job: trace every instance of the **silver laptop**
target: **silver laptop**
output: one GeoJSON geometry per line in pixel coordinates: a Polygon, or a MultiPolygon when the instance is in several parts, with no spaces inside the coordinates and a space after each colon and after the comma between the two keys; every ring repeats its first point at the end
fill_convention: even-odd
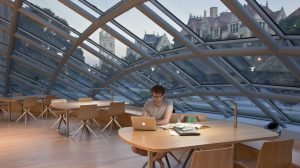
{"type": "Polygon", "coordinates": [[[156,121],[154,117],[142,117],[132,116],[131,119],[133,129],[138,130],[155,131],[156,129],[156,121]]]}

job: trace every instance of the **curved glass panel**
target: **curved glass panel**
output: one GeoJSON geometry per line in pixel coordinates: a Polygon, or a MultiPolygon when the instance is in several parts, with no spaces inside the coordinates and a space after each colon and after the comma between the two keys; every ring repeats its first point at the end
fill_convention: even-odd
{"type": "MultiPolygon", "coordinates": [[[[178,41],[175,45],[174,42],[174,37],[173,37],[164,30],[150,19],[141,13],[141,12],[134,8],[132,8],[132,9],[123,14],[116,18],[114,19],[117,21],[125,27],[136,35],[146,43],[156,50],[159,51],[163,51],[171,49],[182,46],[178,41]],[[129,23],[128,20],[132,20],[129,23]],[[142,23],[144,24],[139,24],[142,23]]],[[[143,45],[138,43],[136,44],[142,47],[143,45]]],[[[151,53],[153,52],[149,51],[147,52],[151,53]]]]}
{"type": "Polygon", "coordinates": [[[41,91],[38,90],[37,87],[30,85],[27,84],[27,83],[19,81],[20,80],[11,80],[10,89],[16,92],[21,93],[24,95],[41,95],[41,91]]]}
{"type": "Polygon", "coordinates": [[[72,88],[77,91],[80,92],[82,92],[82,94],[86,94],[85,95],[89,93],[88,90],[89,89],[85,86],[81,84],[75,80],[72,79],[64,75],[60,74],[57,78],[56,80],[59,82],[71,87],[72,88]]]}
{"type": "Polygon", "coordinates": [[[230,97],[220,96],[219,98],[226,103],[228,106],[232,108],[232,103],[229,101],[224,101],[225,100],[234,100],[234,101],[237,105],[238,111],[238,115],[250,116],[255,117],[264,118],[268,117],[258,108],[257,108],[255,104],[251,102],[248,98],[244,97],[230,97]]]}
{"type": "Polygon", "coordinates": [[[59,63],[60,60],[56,57],[52,57],[49,55],[47,55],[47,53],[40,50],[38,50],[31,46],[27,43],[20,41],[22,40],[16,39],[15,42],[15,49],[19,52],[26,55],[31,58],[44,64],[47,65],[52,68],[55,69],[59,63]]]}
{"type": "Polygon", "coordinates": [[[136,94],[131,92],[132,91],[128,91],[128,89],[123,87],[119,84],[115,82],[112,85],[114,89],[116,88],[120,91],[116,91],[120,94],[114,94],[114,100],[120,100],[125,101],[125,100],[121,100],[126,97],[126,102],[127,101],[133,102],[133,101],[137,102],[141,100],[141,99],[138,94],[137,96],[136,94]],[[123,95],[120,95],[121,94],[123,95]]]}
{"type": "Polygon", "coordinates": [[[90,65],[88,66],[95,68],[93,69],[97,69],[100,72],[106,76],[110,76],[116,73],[117,71],[117,69],[110,65],[104,62],[100,59],[91,53],[84,49],[80,47],[79,46],[73,54],[73,56],[77,58],[80,61],[84,63],[90,65]]]}
{"type": "MultiPolygon", "coordinates": [[[[139,60],[142,59],[142,56],[137,53],[133,51],[126,45],[107,32],[100,28],[94,32],[89,38],[101,46],[102,48],[97,47],[100,54],[107,55],[109,51],[109,53],[114,55],[118,57],[123,60],[129,64],[130,64],[139,60]]],[[[107,58],[113,59],[111,55],[107,58]]]]}
{"type": "Polygon", "coordinates": [[[20,18],[18,24],[18,26],[35,36],[36,36],[54,46],[62,50],[66,50],[71,45],[69,40],[64,39],[63,37],[58,34],[57,34],[51,30],[36,22],[30,18],[22,14],[20,14],[20,18]]]}
{"type": "MultiPolygon", "coordinates": [[[[224,78],[217,73],[214,69],[210,67],[207,63],[203,62],[203,60],[199,59],[191,59],[187,61],[181,61],[173,62],[177,65],[184,71],[188,74],[201,85],[212,84],[223,84],[228,83],[224,78]]],[[[179,73],[178,73],[179,75],[181,74],[179,73]]]]}
{"type": "Polygon", "coordinates": [[[237,89],[231,86],[225,86],[219,85],[221,86],[205,86],[206,89],[212,91],[237,91],[237,89]]]}
{"type": "Polygon", "coordinates": [[[276,101],[272,101],[284,114],[288,116],[288,118],[294,122],[300,122],[300,103],[292,102],[280,101],[274,100],[276,101]]]}
{"type": "Polygon", "coordinates": [[[54,89],[64,94],[69,96],[71,98],[75,100],[76,100],[81,97],[86,97],[86,95],[80,92],[79,92],[71,87],[71,86],[66,85],[58,81],[56,81],[53,86],[54,89]]]}
{"type": "MultiPolygon", "coordinates": [[[[250,29],[243,24],[240,19],[236,17],[234,13],[227,8],[220,0],[210,0],[209,2],[205,2],[196,0],[187,1],[175,0],[157,0],[162,4],[191,29],[195,33],[199,36],[205,41],[228,40],[244,38],[255,37],[255,34],[252,33],[250,29]]],[[[260,22],[264,22],[253,10],[250,6],[243,1],[242,5],[244,10],[250,13],[256,20],[260,22]]],[[[187,37],[191,38],[190,34],[183,30],[180,32],[187,37]]],[[[270,34],[274,34],[274,32],[268,28],[266,28],[270,34]]]]}
{"type": "Polygon", "coordinates": [[[262,57],[258,56],[247,56],[243,57],[226,57],[225,59],[234,67],[245,77],[252,83],[257,84],[275,85],[288,86],[292,86],[299,87],[300,85],[300,81],[295,78],[289,71],[276,57],[272,56],[266,56],[262,57]]]}
{"type": "Polygon", "coordinates": [[[143,70],[141,70],[141,73],[145,75],[147,77],[152,80],[157,84],[163,85],[165,88],[170,89],[181,88],[183,87],[180,82],[175,79],[169,74],[162,70],[161,69],[161,68],[155,65],[143,70]]]}
{"type": "Polygon", "coordinates": [[[79,32],[82,32],[92,23],[77,13],[58,1],[47,1],[47,3],[46,4],[44,0],[28,0],[28,2],[32,2],[31,3],[36,5],[49,15],[59,20],[65,24],[68,25],[73,28],[79,32]]]}
{"type": "Polygon", "coordinates": [[[16,71],[15,72],[23,75],[37,82],[47,85],[50,78],[50,75],[54,72],[50,69],[43,69],[46,67],[40,66],[42,65],[38,66],[37,62],[33,62],[32,60],[27,59],[26,61],[17,57],[14,57],[12,64],[12,71],[16,71]]]}
{"type": "Polygon", "coordinates": [[[257,2],[268,16],[283,30],[285,34],[294,35],[300,35],[300,23],[299,25],[300,17],[300,5],[299,0],[292,0],[286,1],[276,0],[268,1],[260,0],[256,0],[257,2]]]}
{"type": "Polygon", "coordinates": [[[117,81],[117,82],[125,88],[129,90],[137,95],[138,95],[143,98],[149,97],[150,95],[149,88],[146,88],[142,85],[138,83],[133,79],[131,79],[131,78],[127,76],[123,78],[117,81]]]}
{"type": "Polygon", "coordinates": [[[3,31],[0,29],[0,43],[7,45],[8,45],[8,37],[9,37],[7,32],[3,31]]]}
{"type": "Polygon", "coordinates": [[[12,15],[12,11],[11,7],[7,6],[7,5],[0,1],[0,17],[5,19],[6,20],[12,21],[11,20],[12,15]]]}
{"type": "Polygon", "coordinates": [[[214,108],[213,108],[207,103],[202,99],[200,97],[196,96],[192,96],[188,97],[181,98],[181,100],[182,100],[188,105],[192,108],[198,111],[203,111],[216,112],[214,108]]]}
{"type": "Polygon", "coordinates": [[[252,48],[263,47],[264,45],[260,40],[256,38],[251,38],[253,39],[241,40],[228,40],[224,41],[210,42],[206,44],[208,44],[214,49],[218,49],[235,48],[252,48]]]}
{"type": "Polygon", "coordinates": [[[97,1],[91,0],[87,0],[89,3],[95,6],[103,12],[104,12],[119,2],[121,1],[119,0],[103,0],[97,1]]]}

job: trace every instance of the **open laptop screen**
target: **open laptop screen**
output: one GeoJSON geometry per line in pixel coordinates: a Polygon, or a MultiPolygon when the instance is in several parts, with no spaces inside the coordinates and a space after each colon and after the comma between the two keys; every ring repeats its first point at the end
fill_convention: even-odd
{"type": "Polygon", "coordinates": [[[138,130],[155,131],[156,129],[156,122],[154,117],[144,117],[132,116],[131,119],[133,129],[138,130]]]}

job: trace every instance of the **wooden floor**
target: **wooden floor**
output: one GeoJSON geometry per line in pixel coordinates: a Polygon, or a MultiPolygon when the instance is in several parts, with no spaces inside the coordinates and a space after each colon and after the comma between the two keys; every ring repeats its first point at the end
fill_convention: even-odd
{"type": "MultiPolygon", "coordinates": [[[[101,129],[98,129],[98,137],[84,135],[80,142],[80,133],[74,137],[65,137],[59,134],[56,129],[50,129],[51,124],[54,123],[54,119],[48,119],[46,120],[31,121],[26,125],[23,123],[17,123],[0,120],[0,167],[3,168],[64,168],[74,168],[141,168],[147,160],[146,157],[137,155],[131,152],[130,146],[122,141],[118,136],[116,130],[110,137],[108,132],[105,137],[99,133],[101,129]]],[[[176,166],[176,162],[170,158],[172,167],[182,167],[180,166],[176,166]]],[[[71,130],[74,130],[78,125],[71,125],[71,130]]]]}

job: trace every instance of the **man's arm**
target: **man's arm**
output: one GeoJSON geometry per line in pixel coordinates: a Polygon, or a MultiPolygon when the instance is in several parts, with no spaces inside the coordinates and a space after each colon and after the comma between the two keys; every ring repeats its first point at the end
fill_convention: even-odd
{"type": "Polygon", "coordinates": [[[168,124],[170,121],[173,110],[173,103],[171,100],[170,103],[166,109],[165,113],[164,114],[164,118],[160,120],[156,120],[156,124],[159,125],[161,125],[168,124]]]}
{"type": "Polygon", "coordinates": [[[142,115],[142,117],[148,117],[149,116],[147,111],[148,107],[148,103],[146,102],[144,105],[142,115]]]}

